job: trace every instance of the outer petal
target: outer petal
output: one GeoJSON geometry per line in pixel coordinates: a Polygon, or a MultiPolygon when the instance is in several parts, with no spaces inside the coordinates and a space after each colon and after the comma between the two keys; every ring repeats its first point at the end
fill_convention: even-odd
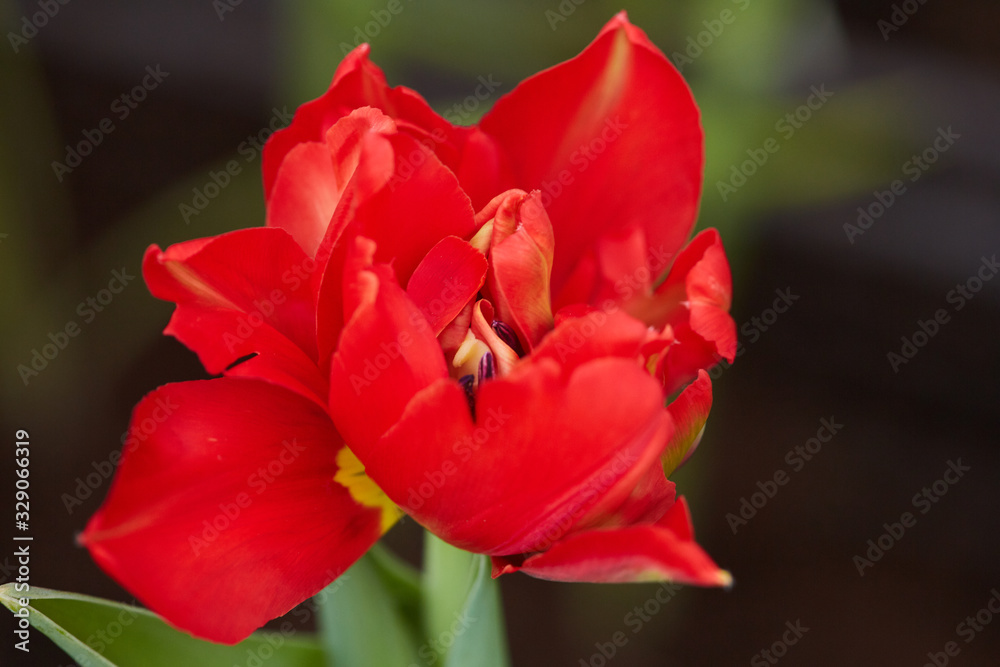
{"type": "Polygon", "coordinates": [[[167,385],[148,395],[135,409],[129,440],[109,495],[80,538],[102,568],[168,621],[200,637],[235,644],[270,619],[285,613],[339,576],[381,535],[380,511],[357,504],[347,488],[334,482],[342,441],[323,410],[296,395],[260,381],[223,379],[167,385]],[[220,603],[226,603],[224,612],[215,613],[220,603]]]}
{"type": "Polygon", "coordinates": [[[624,477],[639,476],[656,463],[671,428],[658,384],[630,359],[600,359],[578,367],[570,376],[550,359],[522,361],[509,376],[481,384],[477,397],[475,423],[471,418],[464,393],[456,382],[445,378],[415,396],[400,420],[377,444],[354,449],[369,473],[389,497],[436,534],[460,547],[488,554],[521,553],[549,539],[546,532],[569,530],[624,477]]]}
{"type": "MultiPolygon", "coordinates": [[[[332,217],[350,181],[355,175],[363,147],[370,135],[394,134],[397,126],[386,116],[372,108],[362,108],[352,112],[333,125],[319,142],[305,142],[295,145],[284,158],[267,202],[267,225],[286,229],[310,256],[314,256],[326,233],[332,217]]],[[[383,184],[391,176],[392,156],[386,144],[381,161],[374,159],[374,148],[369,148],[366,164],[371,170],[372,164],[390,172],[381,179],[383,184]]]]}
{"type": "Polygon", "coordinates": [[[720,569],[693,539],[688,509],[685,500],[681,497],[657,524],[606,530],[595,530],[577,533],[555,544],[547,551],[524,558],[494,558],[494,577],[511,572],[522,571],[538,578],[563,581],[608,582],[634,582],[669,580],[704,586],[730,586],[732,579],[728,572],[720,569]]]}
{"type": "Polygon", "coordinates": [[[420,95],[407,87],[390,88],[381,70],[368,59],[370,45],[362,44],[351,52],[339,65],[329,89],[324,95],[299,107],[290,126],[275,133],[265,146],[262,160],[265,195],[270,199],[282,162],[297,145],[307,142],[322,142],[329,128],[356,109],[369,106],[380,110],[439,151],[451,163],[456,159],[458,148],[467,132],[466,128],[456,128],[435,113],[420,95]]]}
{"type": "Polygon", "coordinates": [[[728,312],[730,306],[732,289],[730,269],[717,230],[709,229],[698,234],[677,258],[667,277],[652,297],[635,300],[627,305],[628,311],[657,329],[667,325],[673,328],[676,341],[660,360],[658,372],[669,394],[695,376],[699,370],[712,367],[722,356],[731,362],[735,357],[736,345],[736,326],[728,312]]]}
{"type": "MultiPolygon", "coordinates": [[[[731,360],[735,349],[736,337],[735,326],[728,314],[731,303],[732,287],[731,273],[720,237],[716,229],[706,229],[697,235],[679,255],[663,284],[656,291],[658,306],[674,306],[671,297],[676,293],[682,294],[689,315],[679,308],[667,310],[660,315],[666,322],[675,325],[688,318],[690,327],[707,341],[714,343],[719,354],[731,360]]],[[[661,322],[649,322],[655,326],[661,322]]]]}
{"type": "Polygon", "coordinates": [[[288,388],[325,404],[325,380],[319,373],[316,362],[315,315],[316,265],[282,229],[252,228],[169,247],[165,252],[153,245],[147,250],[144,260],[144,277],[153,296],[176,303],[177,307],[165,332],[176,337],[197,353],[208,372],[259,378],[288,388]],[[247,355],[257,355],[227,371],[228,366],[247,355]]]}
{"type": "Polygon", "coordinates": [[[695,219],[702,178],[703,146],[698,111],[687,85],[666,58],[622,12],[609,22],[590,46],[574,59],[533,76],[499,101],[479,124],[483,131],[495,139],[511,165],[517,188],[543,190],[558,246],[552,278],[553,294],[558,295],[580,257],[607,231],[634,225],[644,229],[649,246],[669,255],[679,249],[689,234],[695,219]]]}
{"type": "Polygon", "coordinates": [[[711,381],[707,372],[699,369],[697,379],[685,388],[681,393],[668,407],[676,428],[670,442],[662,455],[664,475],[668,476],[689,458],[694,452],[701,440],[713,400],[711,381]]]}

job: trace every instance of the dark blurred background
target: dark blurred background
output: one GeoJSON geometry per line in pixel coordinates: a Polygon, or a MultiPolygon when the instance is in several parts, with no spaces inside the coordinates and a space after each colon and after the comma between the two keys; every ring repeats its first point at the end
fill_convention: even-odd
{"type": "MultiPolygon", "coordinates": [[[[514,665],[924,665],[951,640],[961,649],[950,661],[965,666],[998,664],[1000,625],[984,607],[1000,581],[1000,507],[994,491],[1000,478],[1000,287],[995,258],[1000,252],[999,6],[993,1],[713,0],[683,2],[578,0],[400,0],[403,10],[384,26],[371,21],[387,2],[187,0],[119,3],[77,0],[64,5],[36,31],[25,27],[38,2],[0,2],[5,45],[0,46],[0,356],[0,419],[9,452],[17,428],[31,432],[33,553],[31,583],[130,601],[73,541],[108,490],[109,458],[120,446],[131,409],[143,394],[166,382],[205,377],[194,355],[161,334],[173,306],[151,298],[139,277],[143,249],[264,222],[258,143],[273,117],[323,93],[343,52],[363,35],[392,83],[415,87],[442,113],[473,92],[479,76],[493,76],[507,92],[518,80],[578,53],[623,6],[687,77],[703,112],[708,154],[700,225],[720,228],[734,269],[734,312],[743,345],[738,360],[714,370],[716,401],[699,453],[675,478],[690,502],[700,542],[737,581],[730,592],[685,588],[662,604],[656,585],[600,586],[554,584],[514,575],[502,580],[514,665]],[[243,167],[195,216],[182,213],[230,159],[243,167]],[[36,376],[17,370],[54,339],[66,343],[36,376]],[[101,140],[78,164],[66,152],[89,135],[101,140]],[[747,163],[771,137],[780,148],[762,164],[747,163]],[[106,290],[116,271],[138,276],[117,294],[106,290]],[[893,526],[905,511],[915,518],[904,530],[893,526]],[[616,632],[628,640],[607,657],[616,632]],[[959,624],[979,613],[979,631],[959,624]],[[80,328],[72,338],[59,336],[73,322],[80,328]]],[[[72,662],[36,631],[29,662],[15,652],[7,629],[0,650],[5,664],[68,665],[72,662]]],[[[410,558],[418,558],[420,533],[410,522],[390,533],[389,545],[410,558]]],[[[0,551],[0,582],[14,578],[12,547],[0,551]]],[[[471,124],[487,109],[485,104],[462,120],[471,124]]]]}

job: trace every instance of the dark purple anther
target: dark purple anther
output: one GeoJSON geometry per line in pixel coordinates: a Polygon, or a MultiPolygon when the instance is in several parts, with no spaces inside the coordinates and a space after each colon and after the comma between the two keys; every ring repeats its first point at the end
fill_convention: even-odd
{"type": "Polygon", "coordinates": [[[490,352],[486,352],[480,359],[478,369],[478,381],[481,385],[483,381],[492,379],[495,375],[495,362],[493,354],[490,352]]]}
{"type": "Polygon", "coordinates": [[[516,353],[519,358],[524,356],[524,351],[516,334],[512,328],[504,322],[495,320],[491,326],[496,335],[516,353]]]}
{"type": "Polygon", "coordinates": [[[458,381],[462,386],[466,396],[473,419],[475,419],[475,377],[471,374],[460,377],[458,381]]]}

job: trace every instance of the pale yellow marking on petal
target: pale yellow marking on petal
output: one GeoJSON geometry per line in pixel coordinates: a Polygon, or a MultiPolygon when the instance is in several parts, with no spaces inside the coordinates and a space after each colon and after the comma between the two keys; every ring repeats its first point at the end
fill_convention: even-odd
{"type": "Polygon", "coordinates": [[[588,144],[597,137],[610,118],[611,112],[620,104],[625,91],[628,74],[633,65],[634,51],[626,31],[623,27],[616,30],[605,67],[595,81],[589,93],[579,106],[580,111],[570,122],[564,133],[565,138],[557,155],[566,158],[575,151],[588,144]]]}
{"type": "Polygon", "coordinates": [[[351,450],[346,445],[338,453],[336,459],[338,470],[334,477],[334,481],[347,488],[352,498],[362,506],[381,509],[381,531],[386,533],[403,514],[399,507],[391,500],[385,494],[372,479],[365,474],[365,467],[351,450]]]}
{"type": "Polygon", "coordinates": [[[195,272],[179,261],[175,260],[165,260],[164,265],[168,272],[186,288],[194,294],[206,300],[223,307],[235,310],[241,310],[240,308],[223,296],[214,288],[209,285],[195,272]]]}

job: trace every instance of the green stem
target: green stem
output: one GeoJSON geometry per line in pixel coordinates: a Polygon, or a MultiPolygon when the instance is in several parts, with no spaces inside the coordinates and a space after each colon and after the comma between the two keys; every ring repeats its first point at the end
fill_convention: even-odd
{"type": "Polygon", "coordinates": [[[457,667],[475,664],[484,667],[506,667],[510,664],[499,584],[491,578],[491,566],[488,558],[455,548],[429,533],[425,533],[423,588],[423,616],[427,639],[419,652],[422,658],[430,651],[444,658],[444,667],[457,667]]]}

